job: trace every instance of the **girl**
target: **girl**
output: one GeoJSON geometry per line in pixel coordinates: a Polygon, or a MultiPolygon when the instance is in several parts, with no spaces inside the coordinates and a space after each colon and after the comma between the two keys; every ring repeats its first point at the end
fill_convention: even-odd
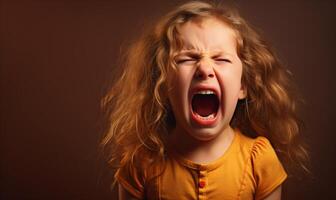
{"type": "Polygon", "coordinates": [[[288,73],[256,32],[234,10],[204,2],[197,1],[187,3],[177,8],[161,19],[154,29],[144,36],[129,50],[122,72],[107,95],[103,102],[109,121],[108,131],[102,143],[109,151],[110,163],[116,166],[115,178],[119,185],[119,193],[120,199],[233,199],[281,199],[281,185],[287,176],[281,161],[287,170],[303,168],[307,157],[304,149],[298,139],[299,128],[296,116],[296,101],[293,97],[288,73]]]}

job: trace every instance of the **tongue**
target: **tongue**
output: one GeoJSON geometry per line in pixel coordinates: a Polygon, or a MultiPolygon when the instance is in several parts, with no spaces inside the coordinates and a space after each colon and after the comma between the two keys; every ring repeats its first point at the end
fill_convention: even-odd
{"type": "Polygon", "coordinates": [[[218,101],[216,96],[214,95],[208,95],[196,94],[193,98],[192,103],[192,107],[194,112],[201,116],[205,117],[210,115],[210,114],[218,112],[217,111],[218,105],[218,101]]]}

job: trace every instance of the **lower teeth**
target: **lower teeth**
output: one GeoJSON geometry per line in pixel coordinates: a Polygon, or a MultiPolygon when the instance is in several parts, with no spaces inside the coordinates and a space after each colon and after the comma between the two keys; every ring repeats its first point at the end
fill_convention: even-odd
{"type": "Polygon", "coordinates": [[[215,118],[215,114],[211,114],[207,116],[202,116],[197,114],[197,118],[198,117],[204,120],[209,120],[215,118]]]}

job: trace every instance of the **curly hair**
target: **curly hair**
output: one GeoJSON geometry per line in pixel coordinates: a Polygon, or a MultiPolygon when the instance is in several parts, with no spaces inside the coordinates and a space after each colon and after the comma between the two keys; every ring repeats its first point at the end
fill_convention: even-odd
{"type": "Polygon", "coordinates": [[[107,150],[109,162],[117,167],[134,167],[136,159],[135,158],[145,153],[148,162],[164,163],[165,138],[174,124],[174,118],[169,103],[167,95],[169,87],[167,83],[167,76],[176,65],[173,58],[182,46],[177,27],[191,20],[199,20],[212,17],[222,21],[236,32],[237,38],[237,53],[243,64],[242,84],[247,90],[247,98],[239,101],[230,124],[250,137],[261,135],[267,137],[271,142],[280,159],[288,172],[307,171],[308,154],[300,138],[300,121],[297,116],[297,109],[298,99],[291,80],[291,74],[279,61],[268,45],[252,27],[239,14],[235,8],[199,1],[193,1],[180,6],[166,15],[151,29],[132,45],[125,55],[125,60],[121,67],[122,71],[102,101],[102,107],[107,117],[108,125],[105,136],[101,144],[107,150]]]}

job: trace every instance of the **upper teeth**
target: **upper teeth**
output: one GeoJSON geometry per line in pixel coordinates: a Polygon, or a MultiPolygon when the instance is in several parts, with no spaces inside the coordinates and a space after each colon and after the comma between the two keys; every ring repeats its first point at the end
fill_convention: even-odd
{"type": "Polygon", "coordinates": [[[203,91],[198,91],[197,94],[214,94],[214,92],[210,90],[201,90],[203,91]]]}

